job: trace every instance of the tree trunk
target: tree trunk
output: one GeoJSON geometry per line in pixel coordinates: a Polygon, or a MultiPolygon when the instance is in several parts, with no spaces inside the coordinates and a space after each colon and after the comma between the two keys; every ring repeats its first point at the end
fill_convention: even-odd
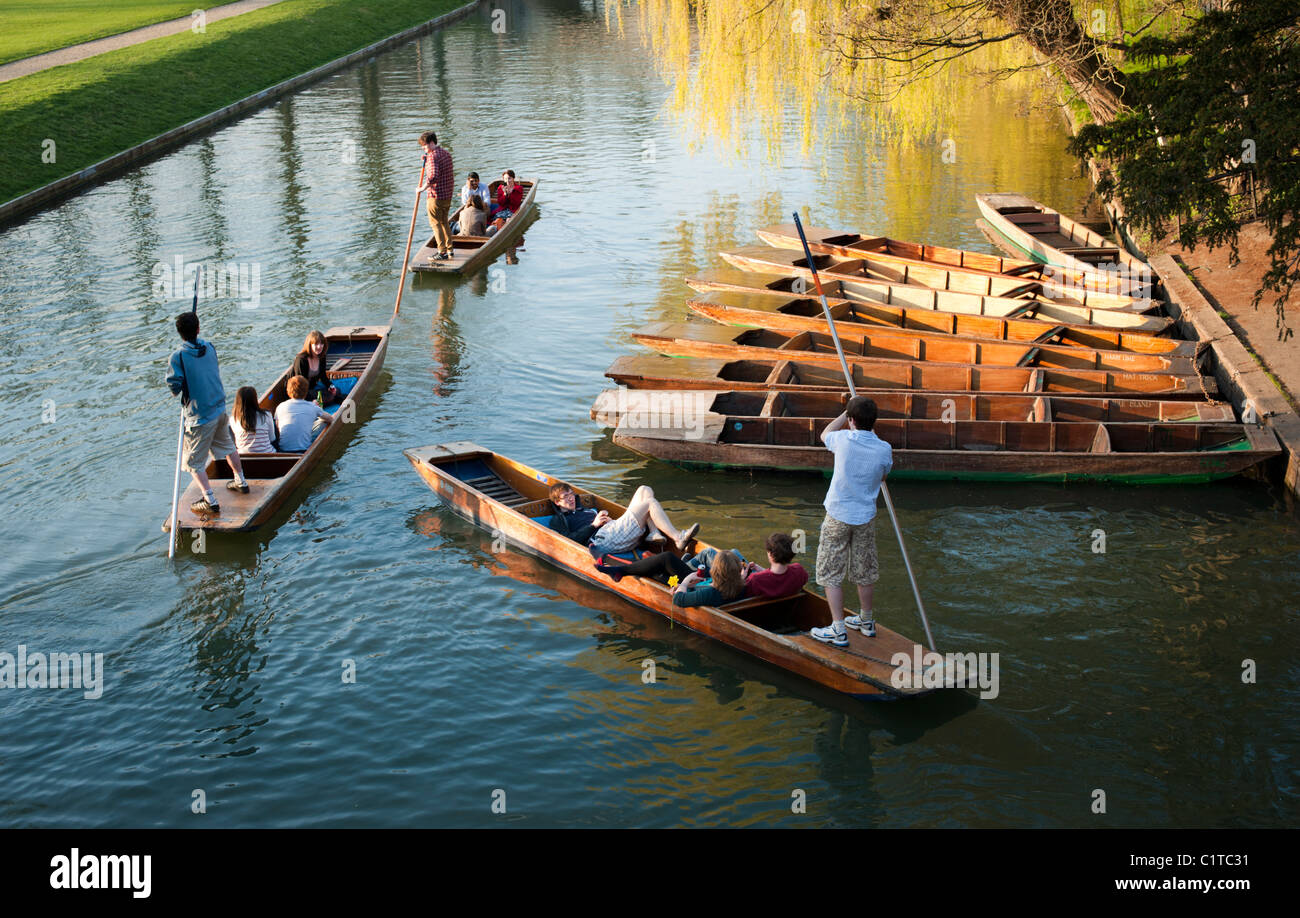
{"type": "Polygon", "coordinates": [[[987,8],[1011,27],[1019,31],[1034,50],[1058,67],[1070,86],[1083,100],[1098,123],[1108,123],[1124,108],[1122,75],[1106,61],[1094,39],[1086,34],[1075,16],[1070,0],[988,0],[987,8]]]}

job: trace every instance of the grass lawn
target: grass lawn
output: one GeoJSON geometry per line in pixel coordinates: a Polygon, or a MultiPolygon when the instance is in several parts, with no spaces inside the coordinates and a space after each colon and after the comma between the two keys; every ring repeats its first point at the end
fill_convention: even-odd
{"type": "Polygon", "coordinates": [[[464,0],[286,0],[276,5],[208,25],[205,34],[184,32],[0,84],[0,202],[12,199],[258,91],[463,5],[464,0]],[[42,162],[43,143],[47,138],[55,141],[56,163],[42,162]]]}
{"type": "Polygon", "coordinates": [[[156,23],[187,16],[201,5],[192,0],[45,0],[0,0],[0,64],[156,23]]]}

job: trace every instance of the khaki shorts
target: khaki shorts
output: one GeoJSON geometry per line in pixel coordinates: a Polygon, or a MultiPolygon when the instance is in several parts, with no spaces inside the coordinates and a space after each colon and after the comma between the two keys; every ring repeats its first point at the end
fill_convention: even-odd
{"type": "Polygon", "coordinates": [[[207,466],[209,454],[215,459],[220,460],[238,450],[230,429],[230,423],[227,414],[223,413],[219,418],[205,425],[187,429],[184,436],[183,451],[185,466],[192,471],[199,472],[204,470],[207,466]]]}
{"type": "Polygon", "coordinates": [[[859,525],[848,525],[827,514],[821,526],[816,562],[816,583],[823,587],[840,585],[846,580],[859,585],[869,585],[877,582],[879,575],[874,526],[875,520],[859,525]]]}

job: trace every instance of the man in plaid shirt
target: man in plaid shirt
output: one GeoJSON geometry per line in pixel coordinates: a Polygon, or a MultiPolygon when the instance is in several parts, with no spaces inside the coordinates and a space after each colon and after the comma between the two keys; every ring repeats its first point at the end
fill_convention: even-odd
{"type": "Polygon", "coordinates": [[[438,252],[432,257],[437,260],[448,260],[452,252],[452,236],[448,218],[454,183],[454,171],[451,153],[437,144],[436,133],[429,131],[420,135],[419,142],[424,152],[424,183],[420,190],[428,188],[427,211],[438,252]]]}

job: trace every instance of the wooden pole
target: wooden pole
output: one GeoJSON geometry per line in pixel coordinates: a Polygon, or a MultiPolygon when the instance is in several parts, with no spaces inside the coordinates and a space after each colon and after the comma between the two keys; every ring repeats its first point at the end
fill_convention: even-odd
{"type": "MultiPolygon", "coordinates": [[[[840,362],[851,398],[856,396],[856,388],[836,328],[826,297],[822,289],[814,260],[806,239],[798,213],[794,212],[794,222],[800,238],[816,292],[820,300],[840,362]]],[[[906,569],[918,607],[930,650],[936,650],[934,641],[923,603],[887,485],[882,478],[881,490],[894,527],[906,569]]]]}
{"type": "MultiPolygon", "coordinates": [[[[173,486],[173,495],[169,534],[168,559],[173,560],[178,539],[178,523],[181,467],[182,463],[185,403],[182,401],[179,424],[177,453],[173,486]]],[[[201,265],[196,268],[195,285],[191,311],[197,315],[199,280],[201,265]]]]}
{"type": "Polygon", "coordinates": [[[175,469],[173,488],[173,496],[170,520],[168,555],[169,560],[173,560],[178,539],[177,532],[178,527],[179,497],[179,489],[182,461],[184,426],[184,404],[180,412],[175,469]]]}
{"type": "Polygon", "coordinates": [[[404,291],[404,283],[408,268],[414,230],[418,214],[419,206],[422,195],[422,187],[424,183],[425,165],[422,161],[420,177],[417,187],[415,203],[413,208],[404,255],[400,279],[395,303],[394,316],[400,311],[400,305],[404,291]]]}

